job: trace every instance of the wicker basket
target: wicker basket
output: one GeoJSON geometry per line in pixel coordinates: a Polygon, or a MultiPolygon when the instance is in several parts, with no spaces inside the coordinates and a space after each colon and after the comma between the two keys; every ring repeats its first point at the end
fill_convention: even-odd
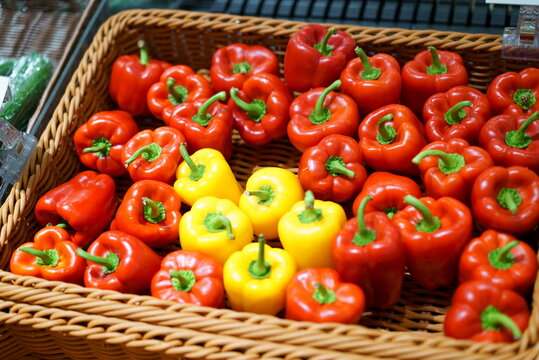
{"type": "MultiPolygon", "coordinates": [[[[401,300],[393,309],[364,313],[359,325],[319,324],[289,321],[281,318],[167,302],[148,296],[139,296],[86,288],[74,285],[15,275],[7,271],[10,254],[15,247],[31,238],[38,228],[33,215],[33,208],[38,198],[48,190],[75,175],[82,168],[72,146],[73,132],[95,112],[114,108],[108,96],[108,83],[111,66],[116,56],[135,52],[137,39],[145,38],[154,57],[203,69],[209,67],[212,52],[219,47],[236,41],[264,45],[274,50],[282,60],[288,38],[305,24],[296,22],[181,11],[135,10],[121,13],[111,18],[101,27],[83,58],[39,143],[35,154],[1,209],[0,258],[0,293],[0,330],[1,358],[14,359],[33,354],[45,359],[167,359],[178,358],[201,359],[246,359],[273,358],[302,359],[481,359],[539,359],[539,286],[537,281],[533,297],[533,311],[529,326],[520,341],[509,344],[489,344],[455,340],[442,336],[442,326],[453,289],[424,290],[407,278],[401,300]]],[[[419,51],[430,45],[460,53],[466,61],[471,85],[483,91],[494,76],[504,71],[522,69],[530,64],[510,63],[500,59],[501,41],[500,36],[338,26],[352,35],[359,45],[368,51],[392,53],[402,62],[408,61],[419,51]]],[[[244,145],[235,137],[235,153],[231,162],[239,180],[244,182],[256,166],[278,166],[295,169],[300,155],[285,139],[263,148],[244,145]]]]}

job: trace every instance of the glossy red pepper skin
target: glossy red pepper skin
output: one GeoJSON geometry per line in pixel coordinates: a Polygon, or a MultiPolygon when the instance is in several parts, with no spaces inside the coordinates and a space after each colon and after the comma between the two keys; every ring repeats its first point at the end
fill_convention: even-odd
{"type": "Polygon", "coordinates": [[[418,199],[431,211],[432,215],[440,219],[440,227],[433,232],[421,231],[415,227],[424,217],[416,208],[411,205],[396,213],[393,220],[401,232],[402,240],[406,248],[407,258],[407,266],[413,279],[420,285],[428,289],[434,289],[451,285],[456,278],[458,262],[461,251],[472,235],[473,226],[471,213],[467,206],[455,199],[447,197],[435,199],[428,197],[418,199]]]}
{"type": "Polygon", "coordinates": [[[170,116],[169,121],[170,126],[182,132],[185,136],[191,152],[195,152],[204,148],[211,148],[220,151],[227,160],[232,156],[232,132],[234,123],[232,113],[228,107],[218,102],[213,104],[209,107],[208,112],[211,116],[209,123],[205,126],[191,120],[197,113],[199,109],[207,99],[199,100],[192,103],[182,103],[175,108],[170,116]]]}
{"type": "Polygon", "coordinates": [[[361,114],[367,114],[383,106],[398,103],[401,95],[401,71],[400,66],[396,59],[392,56],[384,53],[380,53],[368,58],[371,66],[380,70],[380,74],[378,78],[374,79],[363,79],[362,74],[364,67],[360,58],[356,58],[350,61],[340,75],[340,79],[342,82],[342,92],[352,97],[356,102],[361,114]]]}
{"type": "Polygon", "coordinates": [[[457,86],[448,90],[447,92],[437,93],[428,98],[423,107],[423,120],[425,124],[426,135],[429,142],[440,141],[447,141],[454,138],[461,138],[473,145],[477,144],[480,131],[483,126],[493,113],[489,102],[487,96],[478,90],[467,86],[457,86]],[[463,101],[467,101],[471,102],[471,107],[467,106],[463,107],[459,110],[450,112],[453,107],[463,101]],[[448,113],[449,123],[445,117],[448,113]]]}
{"type": "Polygon", "coordinates": [[[177,243],[179,239],[179,230],[181,199],[172,186],[159,181],[149,180],[142,180],[135,183],[129,188],[125,194],[122,202],[117,211],[114,223],[115,229],[135,236],[152,248],[158,248],[177,243]],[[145,209],[151,209],[145,199],[161,203],[164,214],[156,219],[151,214],[147,216],[145,209]]]}
{"type": "Polygon", "coordinates": [[[120,109],[128,112],[132,115],[144,115],[149,113],[147,103],[147,92],[154,83],[158,82],[163,71],[170,67],[170,63],[158,60],[151,59],[147,65],[141,64],[141,60],[139,55],[122,55],[116,59],[113,65],[109,86],[109,93],[113,101],[118,105],[120,109]]]}
{"type": "Polygon", "coordinates": [[[125,144],[138,132],[138,127],[131,115],[128,112],[120,110],[114,110],[95,113],[88,121],[78,128],[73,137],[75,149],[82,163],[89,168],[94,169],[111,176],[122,176],[128,173],[121,159],[121,155],[125,144]]]}
{"type": "Polygon", "coordinates": [[[482,313],[489,307],[493,307],[510,318],[522,332],[527,328],[530,315],[527,304],[525,299],[517,293],[511,290],[500,288],[493,284],[487,282],[475,281],[470,281],[460,285],[454,294],[452,300],[452,305],[445,317],[444,324],[444,335],[459,339],[466,339],[481,342],[510,342],[514,341],[513,333],[504,326],[497,326],[493,329],[484,326],[482,320],[482,313]]]}
{"type": "Polygon", "coordinates": [[[61,281],[78,284],[82,285],[84,273],[86,266],[84,259],[77,256],[76,251],[78,247],[72,240],[68,232],[62,228],[54,226],[49,226],[40,230],[35,234],[33,242],[28,242],[21,245],[13,252],[10,263],[10,271],[15,274],[23,276],[31,276],[40,277],[50,281],[61,281]],[[55,251],[59,258],[57,263],[53,266],[44,264],[38,264],[36,256],[27,253],[20,250],[22,248],[28,248],[41,251],[46,250],[51,250],[55,251]]]}
{"type": "Polygon", "coordinates": [[[304,92],[308,91],[309,89],[329,86],[333,81],[337,80],[348,62],[354,58],[355,41],[350,35],[340,30],[336,34],[329,37],[327,43],[332,49],[330,56],[325,56],[313,46],[322,42],[328,31],[327,27],[317,24],[309,24],[304,26],[295,34],[289,40],[286,48],[284,60],[284,77],[287,84],[293,91],[304,92]]]}
{"type": "Polygon", "coordinates": [[[359,125],[359,143],[362,151],[364,162],[370,167],[378,171],[386,171],[403,175],[407,175],[414,176],[419,174],[417,167],[411,161],[414,156],[427,144],[423,125],[410,109],[405,106],[396,104],[392,104],[383,107],[367,115],[359,125]],[[377,137],[379,133],[378,124],[382,117],[392,115],[393,119],[385,123],[386,127],[390,126],[396,131],[396,135],[390,143],[382,144],[377,137]]]}
{"type": "Polygon", "coordinates": [[[97,173],[93,171],[85,171],[78,174],[70,180],[45,193],[36,203],[34,214],[38,223],[42,226],[49,224],[55,225],[66,222],[69,227],[68,231],[72,236],[72,241],[80,247],[85,248],[110,224],[116,208],[117,200],[115,192],[116,187],[114,181],[109,175],[97,173]]]}
{"type": "Polygon", "coordinates": [[[529,116],[539,109],[539,69],[535,68],[526,68],[519,73],[513,72],[506,72],[499,75],[491,82],[487,90],[487,96],[496,114],[507,114],[517,116],[529,116]],[[526,95],[530,97],[529,103],[518,104],[515,100],[519,98],[514,95],[520,89],[525,90],[529,90],[526,95]]]}
{"type": "Polygon", "coordinates": [[[473,214],[476,221],[492,229],[513,234],[524,234],[532,230],[539,222],[539,176],[525,167],[515,166],[507,168],[495,166],[482,172],[477,178],[473,186],[471,196],[471,202],[473,214]],[[506,191],[507,195],[512,195],[513,203],[517,197],[515,213],[511,213],[510,206],[507,201],[502,199],[502,189],[513,189],[515,193],[506,191]]]}
{"type": "Polygon", "coordinates": [[[479,137],[479,144],[489,152],[493,159],[496,165],[507,167],[514,166],[523,166],[529,168],[539,174],[539,121],[535,120],[528,125],[524,131],[531,141],[528,145],[522,148],[509,145],[506,140],[506,137],[509,132],[518,130],[526,121],[530,117],[526,115],[499,115],[488,120],[481,130],[479,137]]]}
{"type": "Polygon", "coordinates": [[[104,266],[87,260],[87,268],[85,272],[84,282],[86,287],[108,290],[113,290],[124,293],[139,294],[144,294],[149,292],[152,278],[160,267],[161,258],[149,247],[137,238],[133,236],[120,231],[108,231],[101,234],[92,244],[88,249],[89,254],[100,257],[104,257],[112,253],[117,255],[119,260],[117,268],[112,272],[108,273],[104,272],[104,266]]]}
{"type": "Polygon", "coordinates": [[[447,72],[443,74],[435,75],[427,73],[427,68],[432,65],[432,56],[428,49],[417,54],[412,61],[407,62],[402,69],[402,83],[403,85],[401,98],[402,104],[410,108],[413,112],[419,116],[422,112],[423,106],[429,97],[437,93],[444,92],[456,86],[464,86],[468,84],[468,77],[461,56],[454,52],[438,50],[441,65],[447,66],[447,72]]]}
{"type": "Polygon", "coordinates": [[[222,267],[218,261],[211,257],[195,251],[178,250],[168,254],[163,258],[160,269],[154,276],[152,280],[151,289],[152,296],[162,300],[175,301],[181,303],[188,303],[201,306],[220,307],[224,306],[224,291],[222,267]],[[194,276],[195,283],[187,290],[180,290],[176,289],[171,277],[171,271],[191,271],[194,276]]]}
{"type": "Polygon", "coordinates": [[[344,281],[356,284],[364,291],[368,308],[389,308],[395,305],[400,297],[404,276],[406,257],[405,249],[401,239],[399,230],[383,212],[375,211],[364,215],[366,228],[377,233],[374,242],[363,245],[354,244],[354,238],[358,232],[358,218],[353,218],[348,221],[333,242],[332,253],[336,268],[344,281]]]}
{"type": "Polygon", "coordinates": [[[298,170],[298,176],[302,187],[306,190],[311,190],[314,194],[316,199],[321,200],[331,200],[335,202],[342,202],[346,201],[359,192],[368,174],[362,164],[362,160],[361,151],[357,142],[350,137],[338,134],[334,134],[324,138],[316,145],[305,150],[300,159],[298,170]]]}
{"type": "Polygon", "coordinates": [[[172,183],[175,179],[176,170],[182,159],[180,152],[180,145],[185,142],[185,136],[178,130],[172,127],[164,126],[151,130],[144,130],[138,133],[132,138],[128,142],[125,146],[122,155],[122,160],[125,164],[140,149],[153,143],[158,145],[161,149],[158,157],[154,161],[149,161],[141,155],[128,164],[127,168],[132,181],[151,180],[161,181],[167,183],[172,183]]]}
{"type": "Polygon", "coordinates": [[[264,115],[252,118],[250,113],[240,108],[232,98],[229,99],[228,106],[232,113],[234,121],[234,126],[239,132],[242,139],[248,144],[260,146],[281,138],[287,135],[287,129],[289,118],[289,109],[293,96],[289,88],[277,76],[267,73],[260,73],[252,76],[245,81],[242,88],[237,95],[240,99],[247,103],[252,103],[256,100],[261,100],[264,104],[264,115]]]}
{"type": "Polygon", "coordinates": [[[213,91],[211,85],[202,75],[196,74],[192,68],[186,65],[176,65],[168,68],[161,75],[160,80],[152,85],[147,94],[147,99],[148,107],[153,116],[159,119],[164,120],[167,124],[167,119],[163,118],[163,112],[165,108],[173,108],[183,102],[192,102],[199,99],[208,98],[213,95],[213,91]],[[169,78],[173,79],[173,86],[176,90],[176,94],[183,95],[178,100],[169,90],[167,83],[169,78]],[[177,87],[182,87],[182,90],[178,90],[177,87]]]}
{"type": "Polygon", "coordinates": [[[297,273],[288,286],[286,296],[286,318],[299,321],[326,322],[336,322],[350,324],[357,322],[360,318],[365,306],[365,298],[362,290],[356,284],[341,282],[340,276],[335,270],[327,268],[307,268],[297,273]],[[321,284],[335,294],[335,298],[333,302],[323,304],[314,299],[313,295],[317,289],[316,284],[321,284]]]}
{"type": "Polygon", "coordinates": [[[478,237],[473,239],[466,246],[461,255],[459,263],[459,282],[464,282],[474,280],[490,282],[502,288],[513,290],[526,296],[531,289],[537,276],[538,262],[536,254],[532,248],[523,241],[519,241],[512,235],[491,230],[487,230],[478,237]],[[501,255],[496,257],[496,253],[500,254],[502,248],[507,247],[508,243],[512,247],[501,255]]]}
{"type": "Polygon", "coordinates": [[[330,92],[324,100],[324,107],[329,109],[330,117],[328,121],[318,124],[314,124],[309,117],[315,109],[317,101],[325,88],[316,88],[302,94],[295,99],[290,106],[290,119],[287,130],[288,136],[293,146],[300,151],[303,151],[309,147],[316,145],[325,137],[332,134],[337,134],[354,137],[357,132],[360,118],[357,106],[351,97],[342,93],[330,92]]]}
{"type": "Polygon", "coordinates": [[[444,196],[456,198],[464,203],[469,203],[469,199],[472,187],[476,179],[481,172],[494,165],[494,163],[488,152],[482,148],[475,146],[470,146],[468,142],[462,139],[454,138],[446,142],[440,141],[431,142],[421,150],[420,154],[426,151],[434,150],[441,151],[447,154],[458,154],[463,162],[456,166],[450,162],[444,164],[441,157],[437,156],[427,156],[422,158],[418,164],[420,171],[426,195],[435,198],[439,198],[444,196]]]}
{"type": "Polygon", "coordinates": [[[363,199],[368,196],[374,198],[366,204],[365,210],[365,214],[376,211],[384,212],[391,219],[396,212],[401,210],[408,206],[404,201],[404,196],[409,195],[419,198],[423,195],[420,187],[415,181],[408,177],[402,176],[387,172],[373,172],[367,178],[360,193],[357,195],[352,207],[354,216],[357,216],[359,205],[363,199]]]}
{"type": "Polygon", "coordinates": [[[279,66],[277,56],[268,48],[259,45],[249,46],[245,44],[238,43],[219,48],[213,55],[210,75],[213,87],[216,92],[224,91],[228,92],[233,87],[241,89],[244,83],[250,76],[261,73],[268,73],[279,76],[279,66]],[[237,64],[241,64],[246,62],[250,68],[237,68],[237,64]]]}

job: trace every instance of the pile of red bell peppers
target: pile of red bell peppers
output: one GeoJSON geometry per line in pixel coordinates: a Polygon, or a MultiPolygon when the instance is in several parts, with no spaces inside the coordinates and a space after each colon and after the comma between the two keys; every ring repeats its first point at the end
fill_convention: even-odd
{"type": "Polygon", "coordinates": [[[185,64],[174,65],[150,58],[146,43],[139,41],[140,54],[120,56],[114,63],[110,79],[110,96],[119,108],[96,113],[74,133],[74,148],[86,170],[42,196],[35,206],[35,218],[42,228],[31,241],[13,251],[11,272],[130,293],[151,294],[161,299],[268,314],[282,314],[293,320],[356,323],[365,308],[392,308],[399,300],[406,270],[418,285],[430,290],[458,285],[444,323],[445,335],[478,341],[505,342],[519,339],[529,320],[528,299],[537,275],[536,243],[531,243],[539,222],[539,68],[502,73],[491,82],[486,94],[468,86],[468,72],[459,54],[428,47],[402,66],[389,53],[368,56],[346,32],[310,23],[291,36],[284,57],[284,80],[280,77],[278,56],[265,46],[233,44],[215,50],[208,80],[185,64]],[[251,174],[245,189],[239,184],[226,160],[233,156],[232,132],[237,130],[244,143],[260,147],[285,137],[302,153],[296,172],[268,166],[251,174]],[[119,202],[114,178],[129,177],[133,183],[119,202]],[[140,131],[141,119],[151,117],[161,125],[140,131]],[[270,248],[264,238],[279,239],[284,249],[270,248]],[[354,217],[347,219],[345,208],[350,206],[354,217]]]}

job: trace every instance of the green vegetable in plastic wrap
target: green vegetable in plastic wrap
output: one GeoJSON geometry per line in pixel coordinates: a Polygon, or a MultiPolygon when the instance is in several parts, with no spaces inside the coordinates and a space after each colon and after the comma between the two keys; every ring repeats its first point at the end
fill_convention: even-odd
{"type": "Polygon", "coordinates": [[[0,57],[0,76],[8,76],[11,74],[14,64],[14,60],[11,58],[0,57]]]}
{"type": "Polygon", "coordinates": [[[0,118],[4,119],[11,123],[19,130],[25,130],[29,120],[35,111],[43,93],[53,73],[54,69],[52,62],[45,54],[33,53],[31,55],[18,58],[14,63],[10,74],[11,80],[10,84],[12,99],[4,104],[0,113],[0,118]]]}

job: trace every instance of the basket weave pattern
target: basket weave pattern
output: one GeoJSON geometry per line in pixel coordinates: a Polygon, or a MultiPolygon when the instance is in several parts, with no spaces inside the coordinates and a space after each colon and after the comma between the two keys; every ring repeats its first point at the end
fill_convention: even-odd
{"type": "MultiPolygon", "coordinates": [[[[67,180],[82,169],[72,144],[72,135],[93,113],[114,108],[108,96],[108,82],[112,64],[118,55],[137,52],[136,41],[145,38],[153,57],[172,62],[187,64],[198,70],[209,68],[212,53],[218,48],[233,42],[264,45],[275,51],[282,61],[288,38],[305,24],[297,22],[179,11],[133,10],[118,14],[103,24],[83,58],[39,143],[35,154],[0,210],[0,268],[0,304],[0,343],[3,350],[0,356],[12,359],[34,353],[46,359],[146,359],[154,358],[233,359],[284,358],[311,359],[360,358],[365,359],[465,359],[539,359],[539,286],[537,281],[533,297],[534,306],[529,327],[520,341],[509,344],[480,344],[446,338],[441,333],[444,316],[449,305],[452,289],[426,290],[419,287],[410,279],[406,279],[401,300],[393,309],[364,313],[359,325],[318,324],[291,321],[280,318],[162,301],[149,296],[140,296],[86,288],[70,284],[14,275],[7,271],[10,255],[14,248],[31,238],[38,229],[32,212],[38,198],[48,190],[67,180]]],[[[531,64],[510,63],[500,59],[501,37],[491,35],[477,35],[443,32],[368,28],[336,25],[349,33],[367,51],[391,53],[403,63],[429,45],[459,53],[465,60],[472,86],[484,90],[496,74],[505,71],[523,69],[531,64]]],[[[231,164],[239,181],[244,183],[256,167],[277,166],[295,170],[300,154],[284,139],[263,148],[244,145],[236,135],[234,155],[231,164]]],[[[130,181],[122,181],[118,188],[126,190],[130,181]]]]}

